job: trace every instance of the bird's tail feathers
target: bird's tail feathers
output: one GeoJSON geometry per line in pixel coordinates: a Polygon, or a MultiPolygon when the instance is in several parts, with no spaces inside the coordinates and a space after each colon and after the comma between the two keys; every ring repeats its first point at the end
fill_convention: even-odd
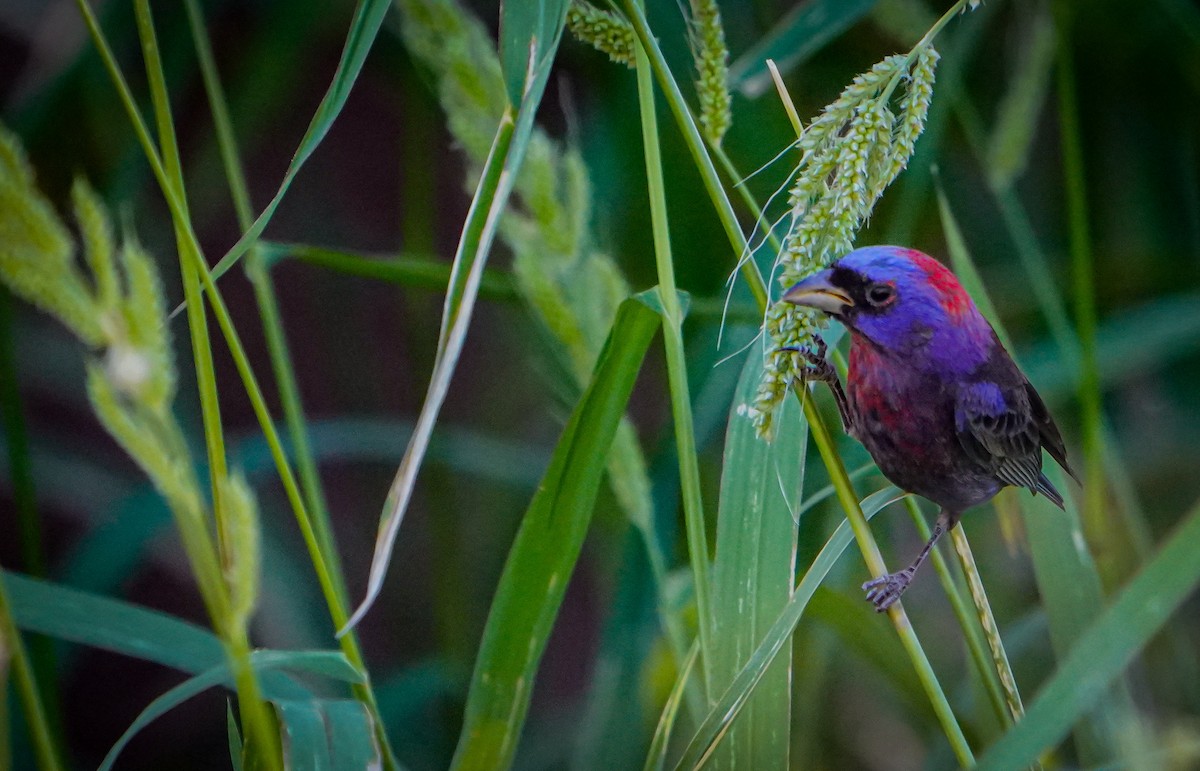
{"type": "Polygon", "coordinates": [[[1062,496],[1059,492],[1045,475],[1046,474],[1042,473],[1038,476],[1036,487],[1034,492],[1043,494],[1052,502],[1061,509],[1064,509],[1064,500],[1062,496]]]}

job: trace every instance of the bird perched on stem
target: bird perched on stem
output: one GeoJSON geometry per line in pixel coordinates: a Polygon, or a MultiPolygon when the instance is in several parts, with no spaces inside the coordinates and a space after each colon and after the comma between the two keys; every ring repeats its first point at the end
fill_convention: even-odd
{"type": "Polygon", "coordinates": [[[798,282],[783,295],[784,301],[821,310],[846,325],[852,339],[845,392],[820,340],[816,351],[795,349],[807,359],[809,377],[826,382],[833,391],[846,432],[863,443],[882,473],[898,487],[931,500],[942,507],[930,539],[908,568],[867,581],[862,587],[879,612],[898,600],[940,536],[954,528],[965,509],[988,501],[1005,485],[1024,487],[1062,507],[1063,497],[1042,472],[1042,448],[1074,478],[1059,431],[1039,395],[1019,369],[953,273],[938,261],[916,250],[892,246],[874,246],[854,250],[825,270],[798,282]]]}

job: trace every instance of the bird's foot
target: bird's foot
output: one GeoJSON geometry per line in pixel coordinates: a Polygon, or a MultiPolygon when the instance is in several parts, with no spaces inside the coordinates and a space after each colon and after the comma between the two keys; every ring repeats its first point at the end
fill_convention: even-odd
{"type": "Polygon", "coordinates": [[[862,585],[862,589],[867,592],[866,599],[873,603],[877,612],[884,612],[901,597],[908,587],[915,571],[907,569],[885,575],[866,582],[862,585]]]}
{"type": "Polygon", "coordinates": [[[803,381],[814,381],[832,384],[838,381],[837,371],[833,364],[826,359],[827,345],[821,337],[816,336],[812,347],[790,346],[779,350],[798,353],[806,361],[802,376],[803,381]]]}

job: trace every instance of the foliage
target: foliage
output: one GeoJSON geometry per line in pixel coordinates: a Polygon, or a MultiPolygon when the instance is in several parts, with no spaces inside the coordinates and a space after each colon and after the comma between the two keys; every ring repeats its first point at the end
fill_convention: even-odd
{"type": "Polygon", "coordinates": [[[0,678],[15,709],[0,710],[0,767],[622,768],[959,767],[1193,767],[1200,756],[1200,627],[1192,610],[1200,580],[1196,337],[1200,188],[1193,115],[1200,17],[1170,0],[1137,11],[1101,1],[1081,15],[1065,3],[877,1],[781,3],[398,0],[237,4],[223,0],[96,5],[76,0],[88,36],[77,50],[38,3],[10,10],[18,77],[0,79],[0,510],[16,512],[0,535],[0,678]],[[900,606],[877,617],[856,589],[929,530],[921,502],[885,484],[858,444],[839,435],[833,403],[801,382],[792,348],[822,335],[844,371],[845,337],[775,299],[789,285],[858,244],[900,241],[946,259],[1049,402],[1085,475],[1082,491],[1056,478],[1066,510],[1009,490],[967,518],[900,606]],[[918,533],[893,527],[901,500],[918,533]],[[352,617],[348,602],[366,583],[368,599],[352,617]]]}

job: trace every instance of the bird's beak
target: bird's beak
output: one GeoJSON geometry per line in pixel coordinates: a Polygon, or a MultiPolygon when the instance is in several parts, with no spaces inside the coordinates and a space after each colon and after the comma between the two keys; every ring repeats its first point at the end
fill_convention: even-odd
{"type": "Polygon", "coordinates": [[[811,307],[832,315],[839,315],[844,309],[854,305],[853,301],[844,290],[836,287],[830,282],[832,270],[826,270],[809,277],[794,285],[783,294],[782,300],[793,304],[811,307]]]}

